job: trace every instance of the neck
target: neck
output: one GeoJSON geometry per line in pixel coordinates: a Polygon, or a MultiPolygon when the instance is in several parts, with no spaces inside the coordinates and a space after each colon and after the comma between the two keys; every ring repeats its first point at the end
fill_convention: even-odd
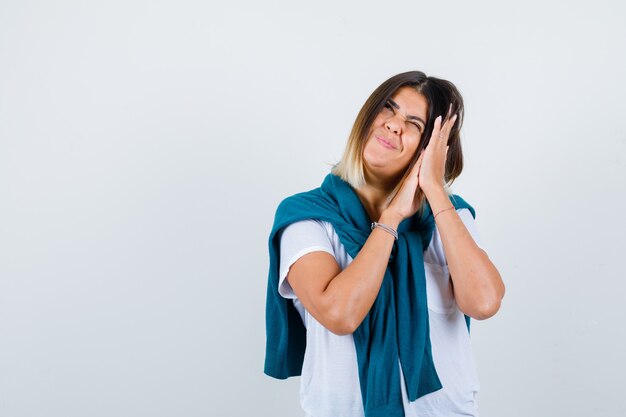
{"type": "Polygon", "coordinates": [[[378,221],[387,205],[387,197],[396,186],[388,182],[384,182],[373,179],[366,176],[366,183],[362,186],[355,190],[356,193],[372,221],[378,221]]]}

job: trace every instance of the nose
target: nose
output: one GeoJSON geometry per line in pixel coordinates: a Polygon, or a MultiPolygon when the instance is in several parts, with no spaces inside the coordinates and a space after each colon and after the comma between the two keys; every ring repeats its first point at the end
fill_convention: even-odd
{"type": "Polygon", "coordinates": [[[394,116],[390,118],[385,122],[385,128],[389,131],[393,132],[394,134],[399,135],[401,134],[401,130],[400,126],[402,125],[398,121],[396,116],[394,116]]]}

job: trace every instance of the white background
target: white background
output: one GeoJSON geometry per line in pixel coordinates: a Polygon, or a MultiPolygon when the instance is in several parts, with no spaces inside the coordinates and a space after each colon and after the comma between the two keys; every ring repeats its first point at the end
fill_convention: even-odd
{"type": "Polygon", "coordinates": [[[201,416],[299,416],[298,378],[278,382],[262,374],[265,338],[264,311],[268,261],[267,238],[277,203],[287,195],[317,187],[341,153],[356,114],[373,89],[393,74],[415,69],[455,82],[466,100],[466,122],[462,133],[466,167],[452,189],[474,206],[483,242],[506,282],[507,293],[498,316],[472,325],[472,339],[481,380],[480,409],[482,417],[624,416],[625,359],[624,290],[626,130],[624,126],[626,11],[621,1],[538,1],[282,2],[140,1],[1,1],[0,6],[0,417],[201,416]]]}

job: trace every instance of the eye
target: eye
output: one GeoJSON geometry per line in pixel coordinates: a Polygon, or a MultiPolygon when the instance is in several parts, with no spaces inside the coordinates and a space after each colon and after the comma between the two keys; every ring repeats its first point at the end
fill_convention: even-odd
{"type": "Polygon", "coordinates": [[[384,106],[384,108],[385,108],[393,112],[393,108],[389,102],[386,102],[384,106]]]}
{"type": "Polygon", "coordinates": [[[419,132],[422,132],[422,128],[420,124],[412,122],[410,124],[418,129],[419,132]]]}

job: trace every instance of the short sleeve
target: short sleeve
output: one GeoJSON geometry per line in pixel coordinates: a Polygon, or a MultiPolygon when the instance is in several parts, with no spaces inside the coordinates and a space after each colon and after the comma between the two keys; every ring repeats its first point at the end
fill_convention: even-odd
{"type": "Polygon", "coordinates": [[[288,299],[295,299],[297,298],[287,280],[285,279],[288,274],[290,267],[301,257],[309,253],[317,251],[323,251],[335,256],[329,236],[325,227],[320,221],[314,220],[304,220],[290,224],[284,229],[280,238],[280,262],[278,291],[281,296],[288,299]]]}
{"type": "Polygon", "coordinates": [[[473,238],[477,245],[482,249],[484,249],[482,245],[480,235],[477,226],[477,224],[470,211],[464,208],[457,211],[464,224],[473,238]]]}
{"type": "MultiPolygon", "coordinates": [[[[440,235],[436,226],[435,228],[432,239],[429,247],[424,255],[424,262],[433,263],[446,266],[447,262],[440,235]]],[[[468,208],[462,208],[456,210],[468,231],[478,246],[484,250],[476,222],[468,208]]]]}

